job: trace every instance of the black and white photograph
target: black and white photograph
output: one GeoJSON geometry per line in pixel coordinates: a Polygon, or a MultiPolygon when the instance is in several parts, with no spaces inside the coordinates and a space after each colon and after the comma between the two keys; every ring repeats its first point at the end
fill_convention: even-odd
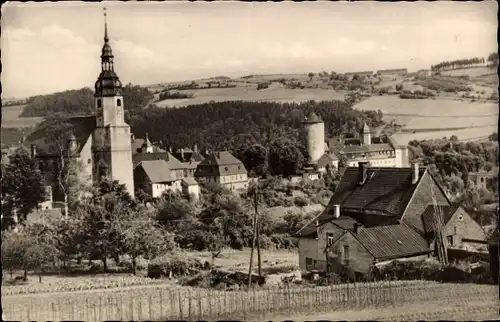
{"type": "Polygon", "coordinates": [[[80,1],[26,2],[8,1],[1,5],[1,211],[2,321],[255,321],[374,320],[378,321],[461,320],[500,320],[499,259],[498,123],[499,119],[498,1],[421,1],[409,2],[349,1],[264,2],[236,1],[80,1]]]}

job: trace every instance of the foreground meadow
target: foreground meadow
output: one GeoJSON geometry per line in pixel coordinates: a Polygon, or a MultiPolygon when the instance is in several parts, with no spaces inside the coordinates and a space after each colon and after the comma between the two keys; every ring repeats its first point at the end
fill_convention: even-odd
{"type": "Polygon", "coordinates": [[[240,289],[235,291],[187,288],[175,288],[159,285],[155,287],[108,290],[103,292],[85,292],[58,294],[46,296],[4,297],[2,305],[6,318],[12,320],[80,320],[91,321],[114,320],[138,320],[183,319],[193,320],[236,319],[251,320],[274,319],[278,316],[302,316],[369,309],[377,311],[392,307],[420,306],[417,312],[426,312],[425,308],[427,303],[439,304],[443,310],[449,309],[450,304],[468,299],[476,299],[491,306],[492,301],[498,301],[498,287],[489,285],[459,284],[445,284],[423,281],[393,281],[368,283],[346,284],[327,286],[308,287],[291,285],[287,287],[257,287],[249,291],[240,289]]]}
{"type": "MultiPolygon", "coordinates": [[[[93,274],[93,275],[88,274],[75,276],[59,275],[43,275],[41,284],[36,274],[30,274],[28,283],[12,283],[7,272],[4,277],[7,279],[3,282],[1,293],[3,297],[33,294],[59,293],[80,291],[98,291],[118,289],[145,286],[149,287],[159,285],[163,287],[177,287],[174,281],[163,279],[158,280],[152,279],[146,277],[146,271],[142,270],[135,276],[128,273],[93,274]]],[[[298,269],[298,255],[296,251],[279,251],[261,250],[263,274],[275,275],[292,272],[298,269]]],[[[248,268],[250,256],[250,250],[246,249],[241,251],[233,250],[225,250],[214,260],[214,266],[228,271],[237,271],[248,272],[248,268]]],[[[187,256],[198,259],[202,262],[211,261],[211,254],[208,252],[190,252],[185,254],[187,256]]],[[[279,276],[272,276],[269,281],[272,283],[276,280],[280,281],[279,276]]],[[[257,269],[257,259],[255,251],[254,256],[254,264],[255,272],[257,269]]],[[[15,276],[22,275],[19,271],[15,276]]]]}

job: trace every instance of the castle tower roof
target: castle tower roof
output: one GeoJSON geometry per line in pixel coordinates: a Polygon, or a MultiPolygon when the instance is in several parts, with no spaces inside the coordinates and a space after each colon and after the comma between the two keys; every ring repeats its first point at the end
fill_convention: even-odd
{"type": "Polygon", "coordinates": [[[305,124],[310,124],[321,123],[323,122],[320,117],[313,112],[311,112],[302,123],[305,124]]]}

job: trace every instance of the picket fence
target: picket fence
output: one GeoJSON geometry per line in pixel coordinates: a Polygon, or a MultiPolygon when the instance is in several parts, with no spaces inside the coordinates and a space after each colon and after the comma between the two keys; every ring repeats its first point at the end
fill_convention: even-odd
{"type": "Polygon", "coordinates": [[[3,302],[3,311],[6,319],[23,321],[42,320],[58,321],[65,320],[100,321],[111,320],[220,320],[227,319],[248,320],[271,319],[279,314],[284,315],[292,315],[334,311],[339,310],[368,308],[375,309],[423,301],[481,296],[494,297],[494,292],[490,286],[470,284],[445,284],[417,281],[390,281],[384,282],[344,284],[328,286],[304,287],[293,285],[283,287],[259,288],[237,291],[197,289],[173,289],[158,287],[138,288],[127,290],[101,291],[61,294],[50,294],[15,297],[4,297],[3,302]]]}

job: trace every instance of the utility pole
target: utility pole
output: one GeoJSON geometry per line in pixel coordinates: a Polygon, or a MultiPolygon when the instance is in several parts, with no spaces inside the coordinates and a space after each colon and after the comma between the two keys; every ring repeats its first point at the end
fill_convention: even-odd
{"type": "Polygon", "coordinates": [[[250,290],[251,284],[251,279],[253,260],[253,256],[256,240],[256,213],[254,213],[253,222],[253,228],[252,241],[251,250],[249,267],[248,286],[248,291],[250,290]]]}
{"type": "Polygon", "coordinates": [[[257,241],[257,248],[258,268],[258,273],[259,277],[262,277],[261,270],[261,263],[260,242],[260,227],[258,211],[258,185],[256,185],[254,196],[255,218],[255,225],[257,241]]]}

